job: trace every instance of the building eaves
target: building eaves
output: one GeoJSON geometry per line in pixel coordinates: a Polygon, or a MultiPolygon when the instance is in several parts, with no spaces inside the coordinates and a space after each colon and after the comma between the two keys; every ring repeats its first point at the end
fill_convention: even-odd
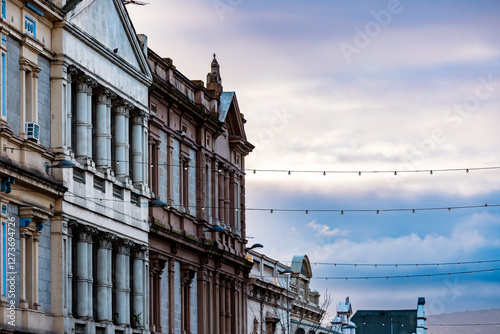
{"type": "Polygon", "coordinates": [[[5,172],[10,171],[10,176],[14,177],[18,181],[20,181],[26,184],[26,186],[30,185],[31,181],[37,182],[41,185],[40,190],[49,190],[56,196],[63,196],[67,189],[66,187],[51,177],[43,175],[40,171],[34,169],[30,169],[19,164],[13,161],[6,157],[0,157],[0,171],[5,172]]]}
{"type": "Polygon", "coordinates": [[[203,239],[200,241],[193,236],[184,235],[182,232],[178,232],[166,228],[160,223],[153,223],[150,228],[150,236],[153,236],[159,240],[168,242],[169,243],[175,243],[184,249],[188,249],[197,253],[204,253],[213,257],[218,257],[226,261],[231,261],[238,264],[242,264],[250,270],[253,264],[245,258],[241,256],[227,252],[220,248],[216,242],[208,242],[203,239]]]}
{"type": "Polygon", "coordinates": [[[77,4],[81,2],[83,0],[68,0],[64,6],[63,5],[62,11],[66,14],[75,8],[77,4]]]}
{"type": "Polygon", "coordinates": [[[169,82],[165,81],[157,75],[153,73],[153,89],[156,88],[183,107],[191,111],[198,121],[208,121],[212,126],[216,127],[220,127],[220,122],[214,117],[204,112],[192,101],[188,99],[185,95],[178,90],[169,82]]]}

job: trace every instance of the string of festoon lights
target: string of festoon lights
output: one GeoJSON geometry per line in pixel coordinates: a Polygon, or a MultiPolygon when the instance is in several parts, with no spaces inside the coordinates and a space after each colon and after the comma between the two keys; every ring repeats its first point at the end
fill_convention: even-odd
{"type": "MultiPolygon", "coordinates": [[[[440,323],[442,324],[436,323],[431,323],[427,322],[426,325],[428,327],[472,327],[493,326],[500,327],[500,322],[486,323],[440,323]]],[[[368,326],[366,325],[375,326],[381,326],[383,327],[393,325],[404,327],[406,325],[400,321],[394,321],[390,321],[386,323],[385,322],[379,323],[381,322],[366,322],[356,323],[357,326],[368,326]]]]}
{"type": "Polygon", "coordinates": [[[427,323],[426,326],[433,326],[438,327],[436,326],[443,327],[473,327],[490,326],[494,326],[499,327],[500,323],[479,323],[473,324],[475,323],[471,323],[459,324],[461,323],[454,324],[450,323],[446,324],[437,324],[427,323]]]}
{"type": "MultiPolygon", "coordinates": [[[[340,266],[359,267],[396,267],[394,268],[403,267],[412,267],[435,266],[437,267],[442,266],[449,266],[472,265],[479,265],[489,263],[496,263],[500,262],[500,260],[489,260],[469,261],[465,261],[430,263],[391,263],[378,263],[380,264],[372,263],[343,263],[321,262],[314,262],[311,264],[316,265],[340,266]]],[[[290,261],[279,261],[285,263],[290,263],[290,261]]]]}
{"type": "MultiPolygon", "coordinates": [[[[357,174],[360,176],[363,174],[386,174],[388,173],[396,175],[403,173],[428,173],[432,175],[436,172],[457,172],[461,171],[467,173],[475,171],[500,170],[500,166],[487,166],[485,167],[453,168],[418,169],[384,170],[365,170],[361,169],[351,170],[310,170],[288,169],[273,169],[251,168],[245,168],[246,172],[254,174],[261,173],[285,173],[289,175],[297,173],[322,174],[325,176],[328,174],[357,174]]],[[[96,160],[110,162],[117,164],[126,163],[150,165],[151,169],[155,166],[171,167],[175,167],[187,169],[201,169],[205,170],[206,166],[197,166],[190,163],[186,164],[176,164],[136,161],[123,160],[105,159],[100,158],[96,160]]],[[[9,151],[14,152],[14,150],[19,151],[30,151],[32,150],[5,146],[4,144],[3,151],[5,152],[9,151]]],[[[224,168],[215,168],[211,170],[221,173],[224,171],[224,168]]],[[[230,162],[220,161],[224,164],[229,164],[230,162]]]]}
{"type": "MultiPolygon", "coordinates": [[[[321,174],[325,176],[328,174],[357,174],[360,176],[363,174],[392,174],[396,175],[404,173],[428,173],[432,175],[436,172],[457,172],[461,171],[467,173],[474,171],[500,170],[500,166],[487,166],[485,167],[453,168],[418,169],[384,170],[365,170],[361,169],[351,170],[310,170],[288,169],[273,169],[251,168],[245,168],[245,172],[253,174],[262,173],[284,173],[290,175],[298,173],[317,174],[321,174]]],[[[200,169],[205,170],[206,166],[199,166],[190,163],[184,164],[175,164],[151,162],[107,159],[99,158],[98,160],[102,162],[109,162],[118,165],[125,163],[148,165],[152,168],[156,166],[169,167],[174,167],[188,169],[200,169]]],[[[10,150],[12,154],[15,151],[32,151],[30,150],[4,146],[2,151],[6,152],[10,150]]],[[[221,173],[225,172],[224,168],[209,168],[213,171],[221,173]]],[[[228,165],[231,162],[225,161],[221,161],[222,164],[228,165]]]]}
{"type": "MultiPolygon", "coordinates": [[[[427,278],[448,276],[467,275],[477,274],[484,273],[492,273],[500,271],[500,268],[487,268],[489,269],[460,271],[440,273],[413,274],[403,275],[390,275],[368,276],[362,275],[364,276],[314,276],[310,279],[321,280],[382,280],[399,279],[422,278],[427,278]]],[[[276,277],[274,276],[265,276],[267,275],[259,276],[260,277],[276,277]]]]}
{"type": "Polygon", "coordinates": [[[304,170],[282,169],[254,169],[250,168],[244,169],[248,172],[255,174],[263,172],[270,173],[285,173],[289,175],[297,173],[322,174],[325,176],[328,174],[357,174],[360,176],[363,174],[392,174],[396,175],[404,173],[428,173],[432,175],[436,172],[457,172],[461,171],[467,173],[471,171],[498,170],[500,170],[500,166],[492,166],[488,167],[460,168],[429,169],[398,170],[328,170],[304,170]]]}
{"type": "MultiPolygon", "coordinates": [[[[349,213],[376,213],[376,214],[392,212],[408,212],[413,213],[425,211],[447,211],[468,209],[491,208],[500,207],[500,204],[493,204],[483,203],[485,204],[454,206],[432,207],[408,208],[397,208],[375,209],[329,209],[325,208],[321,209],[301,209],[279,208],[267,208],[245,207],[245,211],[254,211],[269,212],[270,214],[282,212],[295,213],[302,213],[306,214],[313,213],[339,213],[342,215],[349,213]]],[[[101,203],[110,201],[113,202],[123,202],[123,199],[119,197],[114,198],[96,197],[84,197],[70,191],[66,191],[67,195],[66,196],[80,197],[90,200],[95,200],[101,203]]],[[[212,206],[203,206],[201,207],[194,205],[183,206],[187,208],[206,210],[223,208],[226,209],[226,207],[212,206]]],[[[167,209],[175,209],[178,204],[173,203],[166,206],[167,209]]],[[[228,209],[232,211],[238,211],[243,209],[241,208],[229,207],[228,209]]],[[[13,190],[20,191],[32,191],[27,189],[12,188],[13,190]]]]}
{"type": "Polygon", "coordinates": [[[399,275],[368,276],[313,276],[312,279],[325,280],[366,280],[383,279],[387,280],[392,279],[399,279],[422,278],[441,277],[446,276],[469,275],[488,272],[492,273],[496,271],[500,271],[500,268],[488,268],[490,269],[459,271],[455,272],[439,273],[417,274],[399,275]]]}

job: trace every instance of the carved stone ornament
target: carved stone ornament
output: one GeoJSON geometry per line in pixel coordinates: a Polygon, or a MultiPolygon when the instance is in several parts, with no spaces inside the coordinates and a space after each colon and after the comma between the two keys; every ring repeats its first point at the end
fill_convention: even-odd
{"type": "Polygon", "coordinates": [[[118,238],[115,242],[115,248],[117,253],[120,254],[126,255],[130,255],[130,250],[131,248],[134,244],[131,240],[118,238]]]}
{"type": "Polygon", "coordinates": [[[140,244],[136,244],[132,249],[134,258],[139,259],[145,260],[147,257],[147,253],[149,249],[150,248],[146,245],[140,244]]]}
{"type": "Polygon", "coordinates": [[[113,241],[114,243],[117,239],[117,237],[115,234],[104,232],[105,233],[100,233],[97,235],[98,247],[101,248],[112,249],[113,241]]]}
{"type": "Polygon", "coordinates": [[[77,229],[77,236],[79,241],[90,242],[92,242],[92,236],[97,234],[98,232],[99,231],[95,228],[87,225],[82,225],[80,224],[77,229]]]}

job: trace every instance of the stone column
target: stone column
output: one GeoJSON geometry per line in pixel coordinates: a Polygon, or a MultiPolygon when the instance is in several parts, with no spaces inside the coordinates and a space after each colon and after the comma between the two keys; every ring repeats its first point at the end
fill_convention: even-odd
{"type": "Polygon", "coordinates": [[[174,290],[175,284],[175,262],[171,257],[168,261],[168,281],[169,289],[168,287],[169,311],[168,321],[169,323],[169,334],[176,334],[175,327],[175,288],[174,290]]]}
{"type": "Polygon", "coordinates": [[[146,116],[143,121],[142,140],[143,147],[142,149],[143,155],[142,160],[143,158],[142,170],[143,178],[143,182],[144,186],[148,186],[149,182],[149,162],[148,139],[149,135],[148,134],[148,125],[149,115],[145,114],[146,116]]]}
{"type": "Polygon", "coordinates": [[[226,283],[225,277],[221,277],[220,282],[219,296],[220,298],[219,304],[220,312],[220,319],[219,323],[220,329],[220,333],[227,333],[226,330],[226,287],[227,281],[226,283]]]}
{"type": "Polygon", "coordinates": [[[147,246],[141,245],[137,246],[133,249],[133,270],[132,277],[133,275],[132,298],[132,312],[134,317],[131,321],[132,326],[136,328],[144,328],[145,320],[144,297],[145,290],[144,271],[144,263],[146,256],[147,246]],[[138,317],[140,317],[140,322],[138,318],[138,317]]]}
{"type": "Polygon", "coordinates": [[[115,105],[115,109],[114,118],[115,116],[114,140],[115,160],[114,164],[115,172],[115,176],[120,180],[124,181],[127,174],[126,165],[128,165],[128,161],[129,159],[126,155],[126,146],[128,142],[128,138],[125,137],[128,132],[129,131],[125,129],[126,121],[125,122],[127,112],[132,106],[128,101],[122,100],[115,105]]]}
{"type": "Polygon", "coordinates": [[[181,303],[182,315],[181,313],[182,322],[181,333],[191,334],[191,284],[193,281],[196,272],[192,266],[186,264],[181,266],[181,303]]]}
{"type": "Polygon", "coordinates": [[[72,113],[72,82],[78,70],[73,66],[67,66],[67,80],[66,89],[67,90],[63,91],[65,104],[62,105],[63,111],[66,117],[65,128],[64,126],[65,132],[65,141],[64,145],[71,149],[72,145],[72,113]]]}
{"type": "MultiPolygon", "coordinates": [[[[19,294],[20,298],[20,308],[28,308],[27,290],[26,283],[27,268],[26,263],[26,252],[27,236],[26,234],[28,230],[27,227],[20,227],[20,233],[19,231],[20,237],[20,290],[19,294]]],[[[21,226],[23,223],[21,219],[21,226]]],[[[31,223],[31,219],[28,224],[31,223]]]]}
{"type": "Polygon", "coordinates": [[[154,258],[150,257],[150,321],[150,325],[149,330],[153,332],[162,332],[161,319],[161,315],[162,311],[161,306],[161,282],[163,271],[165,267],[166,262],[164,259],[158,258],[158,254],[154,254],[154,258]]]}
{"type": "Polygon", "coordinates": [[[226,333],[228,334],[232,334],[231,319],[233,315],[232,304],[231,305],[232,297],[232,287],[233,283],[232,279],[227,279],[226,284],[226,301],[225,299],[226,307],[226,319],[225,317],[226,325],[226,333]]]}
{"type": "Polygon", "coordinates": [[[43,228],[43,223],[36,223],[36,232],[33,232],[32,238],[33,240],[31,258],[32,258],[31,279],[31,286],[28,288],[32,291],[31,302],[31,307],[36,310],[40,310],[41,306],[39,303],[39,261],[38,257],[39,251],[39,237],[43,228]]]}
{"type": "Polygon", "coordinates": [[[232,312],[231,323],[232,333],[235,334],[241,334],[240,330],[240,326],[243,321],[240,311],[240,295],[241,285],[240,280],[236,279],[233,284],[232,294],[233,292],[232,301],[232,312]]]}
{"type": "Polygon", "coordinates": [[[125,152],[125,162],[126,160],[125,169],[125,173],[126,177],[130,177],[130,167],[131,163],[130,150],[130,110],[132,109],[125,109],[125,114],[124,133],[125,133],[124,137],[124,141],[125,145],[124,144],[125,152]]]}
{"type": "Polygon", "coordinates": [[[112,114],[111,110],[112,104],[112,100],[116,98],[116,94],[109,90],[106,90],[107,95],[108,99],[106,106],[106,158],[107,156],[106,164],[107,168],[111,168],[113,166],[112,155],[112,145],[111,141],[112,137],[112,114]]]}
{"type": "Polygon", "coordinates": [[[76,98],[76,110],[75,121],[76,127],[75,154],[78,161],[83,162],[89,157],[88,144],[88,124],[91,119],[88,118],[88,100],[87,96],[91,90],[92,79],[85,77],[80,77],[76,82],[75,92],[76,98]]]}
{"type": "Polygon", "coordinates": [[[221,223],[225,223],[226,222],[225,211],[225,205],[224,178],[224,170],[222,170],[218,175],[218,203],[219,219],[221,223]]]}
{"type": "Polygon", "coordinates": [[[97,99],[95,112],[96,120],[95,125],[96,129],[95,134],[95,157],[96,167],[101,169],[106,168],[107,164],[107,105],[109,99],[107,95],[108,90],[104,89],[99,91],[97,95],[97,99]]]}
{"type": "Polygon", "coordinates": [[[241,334],[246,334],[247,332],[247,320],[246,322],[247,316],[247,303],[248,285],[247,281],[243,281],[241,291],[242,291],[241,296],[241,316],[243,320],[242,323],[242,329],[241,334]]]}
{"type": "Polygon", "coordinates": [[[95,80],[91,80],[89,84],[89,88],[87,92],[87,117],[88,121],[87,128],[87,142],[88,156],[91,160],[93,156],[93,141],[95,140],[93,137],[93,129],[92,110],[93,100],[92,102],[93,89],[97,87],[97,83],[95,80]]]}
{"type": "Polygon", "coordinates": [[[231,223],[232,223],[232,219],[230,209],[231,200],[230,197],[230,175],[231,171],[227,171],[224,175],[224,207],[225,215],[224,213],[226,225],[229,226],[233,227],[231,223]]]}
{"type": "Polygon", "coordinates": [[[209,290],[208,290],[210,283],[210,272],[205,268],[201,267],[198,271],[197,280],[197,296],[198,330],[198,334],[210,333],[208,321],[209,315],[209,311],[210,305],[208,304],[209,298],[209,290]]]}
{"type": "Polygon", "coordinates": [[[67,303],[68,315],[72,317],[73,311],[72,307],[73,295],[73,276],[74,274],[72,270],[72,262],[76,260],[73,256],[72,247],[74,240],[73,236],[75,235],[78,236],[78,223],[74,220],[70,220],[68,224],[69,229],[67,251],[68,257],[68,263],[66,264],[67,268],[67,295],[68,297],[66,303],[67,303]]]}
{"type": "Polygon", "coordinates": [[[92,233],[90,238],[88,242],[88,247],[87,249],[88,253],[87,257],[88,271],[88,281],[87,285],[88,295],[88,316],[90,320],[93,320],[94,315],[93,312],[93,281],[94,283],[93,274],[93,240],[92,236],[97,234],[97,229],[93,228],[92,229],[92,233]]]}
{"type": "Polygon", "coordinates": [[[143,156],[144,158],[143,147],[143,130],[144,118],[147,116],[145,112],[139,111],[133,115],[132,124],[131,148],[132,166],[132,179],[134,186],[141,186],[144,184],[143,167],[144,169],[143,162],[144,164],[143,156]]]}
{"type": "Polygon", "coordinates": [[[213,328],[212,333],[221,333],[223,332],[219,332],[220,326],[220,306],[219,308],[220,302],[220,274],[216,271],[213,276],[213,313],[212,311],[213,317],[213,328]]]}
{"type": "Polygon", "coordinates": [[[32,100],[32,119],[33,121],[38,123],[38,80],[39,76],[38,73],[41,72],[41,68],[37,67],[34,67],[32,73],[32,94],[31,98],[32,100]]]}
{"type": "Polygon", "coordinates": [[[133,244],[132,240],[120,239],[115,244],[115,249],[116,253],[115,260],[115,299],[116,311],[118,314],[118,319],[117,321],[118,325],[126,325],[130,323],[130,312],[128,312],[130,300],[128,297],[128,293],[127,288],[130,275],[128,271],[128,266],[127,264],[130,260],[130,249],[133,244]]]}
{"type": "Polygon", "coordinates": [[[91,265],[91,261],[88,257],[92,250],[91,239],[92,241],[92,236],[97,231],[93,228],[88,226],[79,226],[77,232],[78,241],[77,242],[77,257],[76,280],[77,295],[76,298],[77,303],[76,308],[76,314],[78,318],[87,319],[91,316],[91,307],[92,309],[91,298],[88,293],[93,291],[89,290],[89,280],[91,279],[92,273],[89,269],[89,262],[91,265]]]}
{"type": "Polygon", "coordinates": [[[112,244],[116,237],[115,235],[108,233],[103,233],[98,235],[97,262],[96,282],[97,296],[100,296],[96,301],[97,310],[96,319],[101,322],[112,322],[112,315],[110,311],[110,305],[112,302],[112,296],[109,287],[113,283],[109,281],[109,274],[112,270],[112,264],[110,261],[108,254],[112,248],[112,244]]]}

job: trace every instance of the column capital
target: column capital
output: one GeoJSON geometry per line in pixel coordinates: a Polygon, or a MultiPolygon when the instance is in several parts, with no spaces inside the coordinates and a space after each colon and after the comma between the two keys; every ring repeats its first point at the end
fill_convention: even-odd
{"type": "Polygon", "coordinates": [[[90,242],[92,241],[92,236],[97,234],[98,230],[95,228],[90,226],[79,224],[76,230],[77,231],[78,239],[79,241],[90,242]]]}
{"type": "Polygon", "coordinates": [[[185,286],[190,286],[193,280],[197,270],[197,268],[190,264],[184,263],[182,264],[181,265],[181,284],[185,286]]]}
{"type": "Polygon", "coordinates": [[[118,108],[116,112],[114,113],[119,113],[118,110],[122,109],[123,111],[121,112],[129,111],[133,109],[134,107],[134,105],[129,101],[125,99],[121,98],[118,98],[114,99],[114,106],[118,108]]]}
{"type": "Polygon", "coordinates": [[[102,232],[104,233],[99,233],[97,236],[98,246],[99,248],[112,249],[113,241],[114,243],[117,239],[117,236],[114,234],[106,232],[102,232]]]}
{"type": "Polygon", "coordinates": [[[149,115],[146,111],[139,109],[131,109],[130,114],[130,115],[136,119],[138,119],[138,122],[142,122],[144,118],[145,120],[149,119],[149,115]]]}
{"type": "Polygon", "coordinates": [[[147,245],[143,244],[134,244],[131,250],[132,250],[133,257],[136,259],[145,260],[147,257],[148,252],[149,248],[147,245]]]}
{"type": "Polygon", "coordinates": [[[78,75],[75,75],[76,88],[76,92],[79,93],[85,93],[89,94],[92,93],[92,88],[93,88],[97,87],[97,81],[90,77],[82,74],[78,75]]]}
{"type": "Polygon", "coordinates": [[[97,94],[97,103],[110,105],[112,100],[116,98],[116,94],[111,90],[107,88],[103,87],[99,87],[101,88],[96,89],[95,93],[97,94]]]}
{"type": "Polygon", "coordinates": [[[161,258],[152,258],[154,259],[150,259],[150,272],[152,276],[155,276],[161,279],[161,275],[162,275],[166,265],[166,260],[161,258]]]}
{"type": "Polygon", "coordinates": [[[220,273],[216,271],[213,271],[212,273],[213,283],[216,285],[220,285],[220,273]]]}
{"type": "Polygon", "coordinates": [[[68,67],[67,65],[67,77],[68,81],[73,79],[74,76],[78,73],[78,69],[73,65],[69,65],[68,67]]]}
{"type": "Polygon", "coordinates": [[[197,280],[200,281],[210,282],[212,277],[212,271],[208,269],[205,267],[200,267],[198,271],[197,280]]]}
{"type": "Polygon", "coordinates": [[[131,248],[134,244],[131,240],[118,238],[117,239],[114,244],[115,244],[115,247],[117,254],[130,255],[130,250],[131,248]]]}

